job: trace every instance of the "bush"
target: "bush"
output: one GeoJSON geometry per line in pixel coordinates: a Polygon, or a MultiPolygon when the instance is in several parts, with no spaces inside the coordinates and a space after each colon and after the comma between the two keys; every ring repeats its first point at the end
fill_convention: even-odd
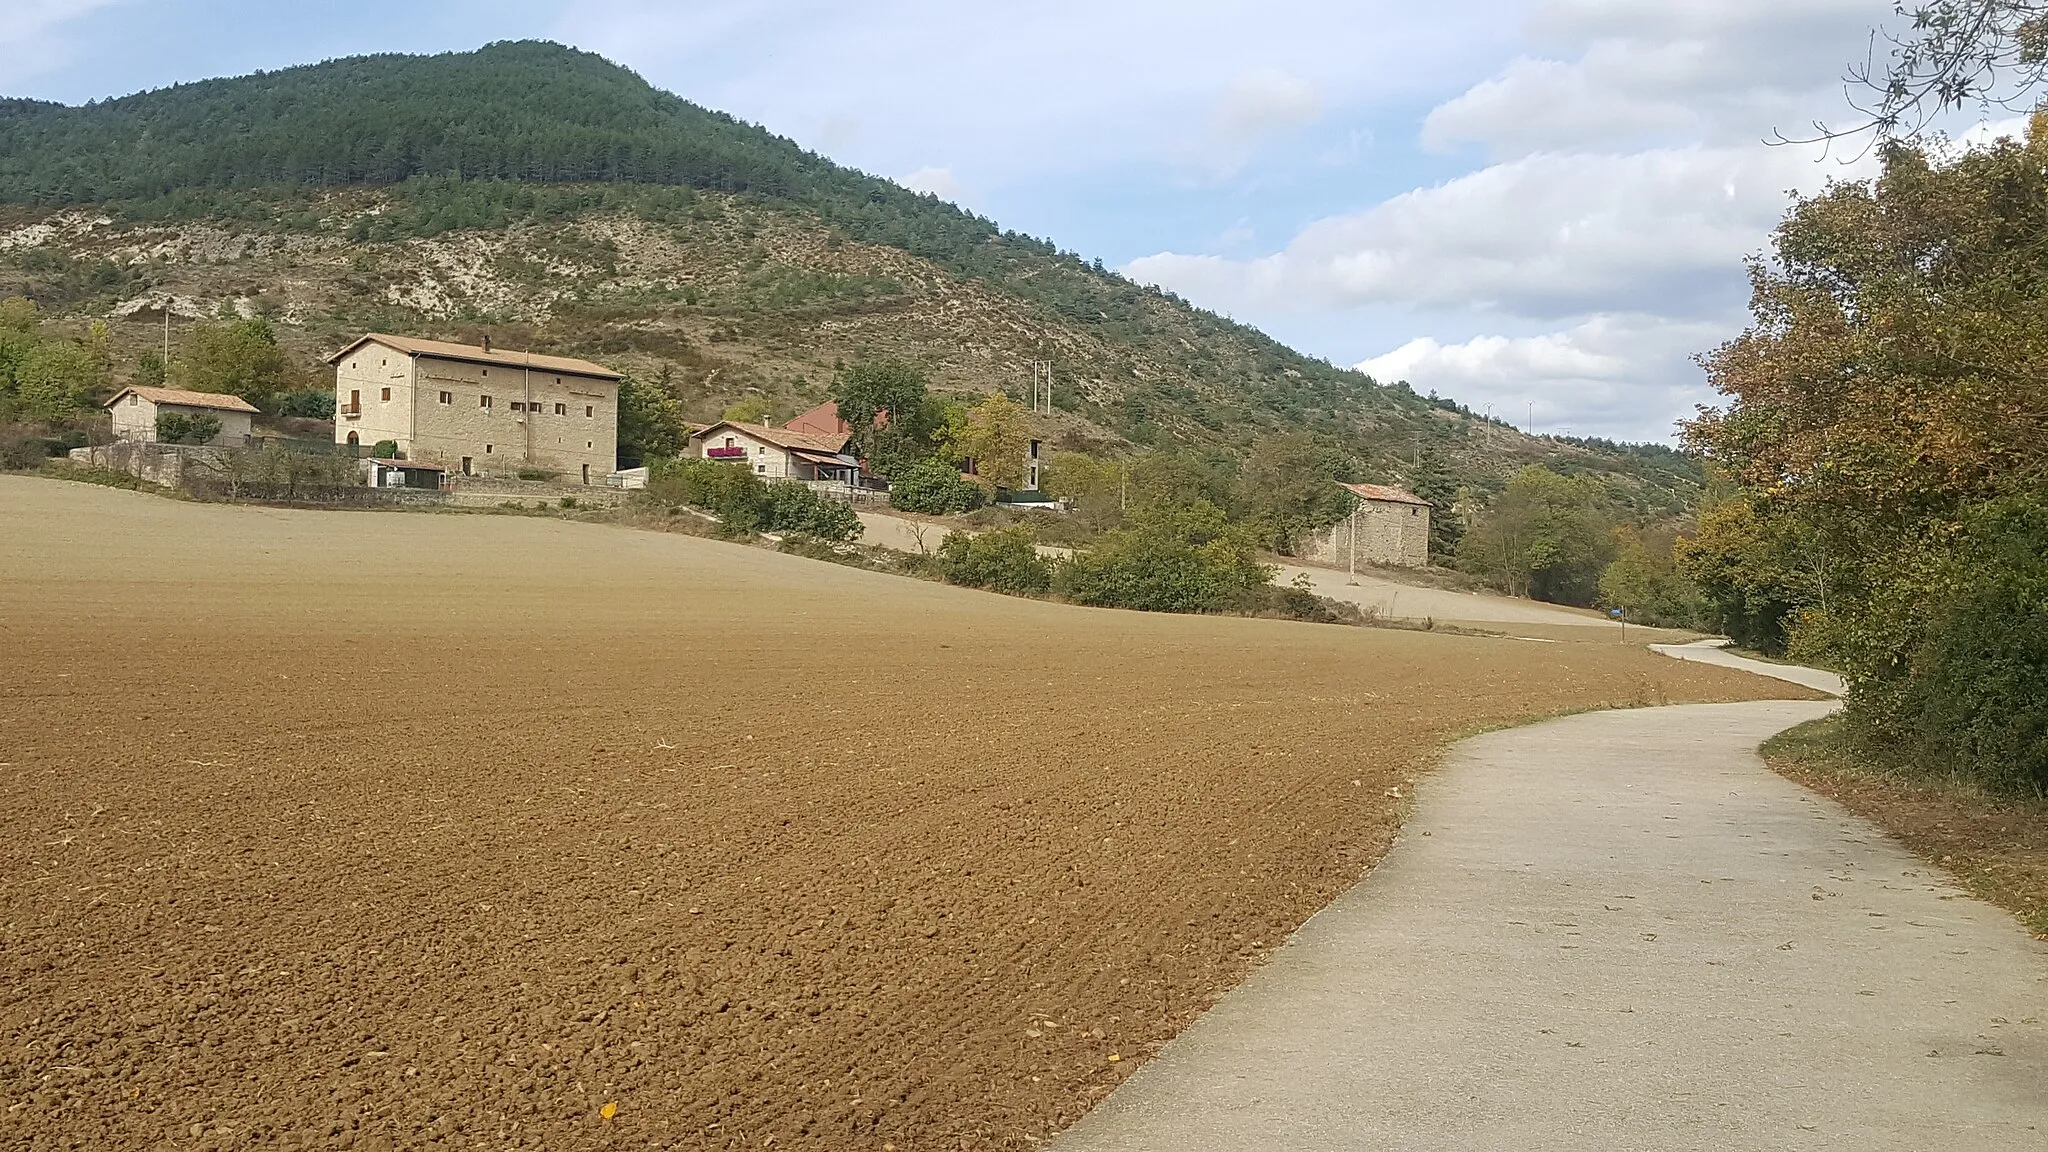
{"type": "Polygon", "coordinates": [[[987,494],[980,486],[963,478],[956,467],[933,456],[920,462],[891,482],[890,505],[897,509],[934,515],[965,513],[980,507],[987,501],[987,494]]]}
{"type": "Polygon", "coordinates": [[[163,443],[200,445],[209,443],[220,433],[222,425],[218,418],[207,415],[188,416],[182,413],[168,412],[158,414],[156,421],[157,439],[163,443]]]}
{"type": "Polygon", "coordinates": [[[371,454],[373,458],[387,460],[397,460],[398,446],[396,440],[378,440],[372,447],[371,454]]]}
{"type": "Polygon", "coordinates": [[[532,467],[523,467],[517,470],[517,478],[524,481],[548,481],[556,479],[561,475],[559,471],[544,468],[532,467]]]}
{"type": "Polygon", "coordinates": [[[281,397],[278,407],[278,416],[319,419],[333,419],[336,407],[336,398],[333,392],[322,390],[301,390],[288,393],[281,397]]]}
{"type": "Polygon", "coordinates": [[[1041,594],[1052,588],[1052,566],[1037,552],[1033,533],[1028,527],[1015,526],[976,534],[955,531],[943,540],[937,552],[937,567],[943,579],[949,583],[1017,595],[1041,594]]]}
{"type": "Polygon", "coordinates": [[[820,540],[842,542],[856,539],[864,531],[856,513],[848,506],[820,495],[804,484],[793,481],[776,481],[765,485],[765,501],[760,519],[763,530],[804,534],[820,540]]]}
{"type": "Polygon", "coordinates": [[[745,536],[764,531],[798,532],[826,541],[845,541],[857,538],[863,528],[851,508],[820,496],[805,485],[794,481],[764,482],[744,466],[699,459],[659,461],[652,465],[646,498],[660,505],[688,505],[717,514],[727,534],[745,536]]]}
{"type": "Polygon", "coordinates": [[[1131,527],[1111,533],[1055,568],[1054,589],[1080,604],[1171,612],[1254,611],[1265,607],[1273,569],[1259,562],[1255,545],[1240,532],[1223,530],[1221,514],[1204,505],[1208,516],[1185,510],[1137,520],[1131,527]]]}
{"type": "Polygon", "coordinates": [[[1960,778],[1997,793],[2048,796],[2048,503],[2011,501],[1987,509],[1974,519],[1968,541],[1953,563],[1950,592],[1942,596],[1909,660],[1891,675],[1866,678],[1854,683],[1847,715],[1871,753],[1893,759],[1904,756],[1922,772],[1960,778]]]}

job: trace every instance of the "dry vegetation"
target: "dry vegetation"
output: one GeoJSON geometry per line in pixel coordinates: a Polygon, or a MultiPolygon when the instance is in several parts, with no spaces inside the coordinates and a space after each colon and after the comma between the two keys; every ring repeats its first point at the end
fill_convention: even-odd
{"type": "Polygon", "coordinates": [[[1072,1121],[1385,851],[1411,778],[1458,733],[1573,708],[1782,695],[1787,686],[1610,643],[1545,644],[1276,622],[1093,611],[953,589],[698,539],[536,518],[279,510],[193,504],[52,481],[0,476],[0,1142],[22,1148],[661,1147],[1021,1148],[1072,1121]]]}
{"type": "Polygon", "coordinates": [[[1896,836],[1914,852],[1951,873],[1974,895],[2014,912],[2035,936],[2048,940],[2048,802],[1992,796],[1964,780],[1932,780],[1894,771],[1876,770],[1848,748],[1840,717],[1831,717],[1790,730],[1765,745],[1766,761],[1776,770],[1837,801],[1896,836]]]}

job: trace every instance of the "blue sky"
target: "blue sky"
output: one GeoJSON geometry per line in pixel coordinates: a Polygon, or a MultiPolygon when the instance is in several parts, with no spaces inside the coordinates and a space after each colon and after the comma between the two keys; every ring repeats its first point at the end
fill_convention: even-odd
{"type": "Polygon", "coordinates": [[[1707,394],[1691,358],[1741,329],[1746,298],[1742,258],[1763,249],[1788,192],[1865,172],[1805,149],[1765,147],[1769,133],[1845,112],[1839,77],[1889,11],[1887,0],[1484,0],[1435,6],[1365,0],[1105,0],[990,6],[913,0],[648,3],[634,0],[360,3],[345,6],[131,0],[17,0],[0,14],[0,93],[76,102],[162,85],[365,52],[461,50],[497,39],[544,37],[600,52],[683,96],[755,121],[843,162],[923,188],[1258,326],[1306,352],[1446,394],[1545,431],[1659,440],[1707,394]]]}

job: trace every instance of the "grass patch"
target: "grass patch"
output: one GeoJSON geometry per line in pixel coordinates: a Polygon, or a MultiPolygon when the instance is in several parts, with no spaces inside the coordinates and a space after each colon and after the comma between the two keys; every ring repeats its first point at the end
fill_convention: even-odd
{"type": "Polygon", "coordinates": [[[1771,768],[1833,799],[1887,830],[1915,853],[1949,871],[1971,894],[2013,912],[2034,936],[2048,940],[2048,802],[1995,796],[1963,781],[1930,777],[1884,764],[1858,751],[1838,714],[1799,725],[1767,741],[1760,751],[1771,768]]]}

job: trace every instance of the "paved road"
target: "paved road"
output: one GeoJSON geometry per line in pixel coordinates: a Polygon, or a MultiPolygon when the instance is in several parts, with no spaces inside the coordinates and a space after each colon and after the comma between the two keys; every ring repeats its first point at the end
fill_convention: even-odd
{"type": "Polygon", "coordinates": [[[1867,824],[1762,767],[1750,750],[1774,731],[1825,712],[1832,703],[1768,702],[1593,713],[1471,739],[1427,785],[1400,843],[1372,876],[1313,919],[1265,966],[1056,1142],[1056,1151],[1688,1149],[2048,1150],[2048,953],[2002,912],[1964,896],[1867,824]]]}
{"type": "Polygon", "coordinates": [[[1675,658],[1736,668],[1802,685],[1837,696],[1846,694],[1846,683],[1840,675],[1822,670],[1746,658],[1725,650],[1728,640],[1710,639],[1687,644],[1653,644],[1649,646],[1652,650],[1675,658]]]}

